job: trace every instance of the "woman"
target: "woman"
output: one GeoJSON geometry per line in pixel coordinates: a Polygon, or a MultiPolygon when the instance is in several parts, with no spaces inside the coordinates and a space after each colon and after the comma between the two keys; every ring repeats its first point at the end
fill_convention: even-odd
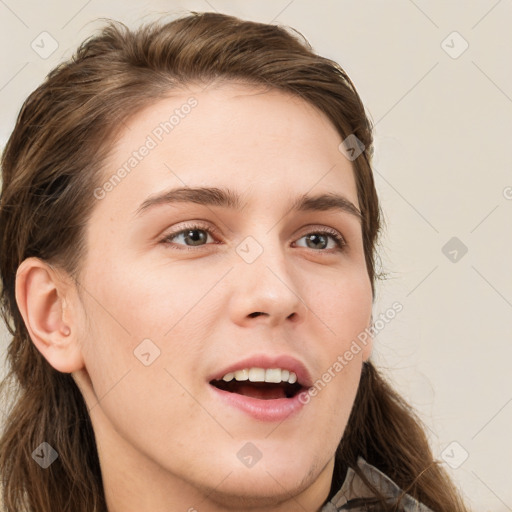
{"type": "Polygon", "coordinates": [[[372,128],[352,82],[338,65],[313,53],[310,46],[282,28],[211,13],[193,14],[170,23],[145,27],[133,32],[114,22],[81,46],[73,59],[55,69],[25,103],[2,158],[3,186],[0,209],[2,298],[3,314],[13,336],[8,352],[9,375],[3,390],[15,389],[1,441],[0,467],[4,483],[3,498],[6,511],[260,511],[410,510],[466,511],[446,473],[434,459],[419,419],[371,365],[371,315],[375,282],[375,246],[380,227],[379,207],[371,170],[372,128]]]}

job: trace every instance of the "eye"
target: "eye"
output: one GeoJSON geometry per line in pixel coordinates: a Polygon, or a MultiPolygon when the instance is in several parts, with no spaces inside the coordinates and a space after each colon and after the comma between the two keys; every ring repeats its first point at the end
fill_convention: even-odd
{"type": "Polygon", "coordinates": [[[215,231],[211,228],[203,225],[195,224],[191,224],[178,231],[166,235],[161,242],[179,250],[190,250],[194,247],[205,245],[209,239],[213,239],[212,234],[215,231]],[[177,243],[176,240],[181,240],[186,243],[177,243]],[[180,248],[173,246],[185,246],[184,248],[180,247],[180,248]]]}
{"type": "Polygon", "coordinates": [[[301,237],[299,240],[304,239],[306,240],[306,247],[315,250],[321,250],[321,252],[330,252],[333,250],[343,250],[346,245],[347,245],[342,235],[335,230],[324,228],[317,231],[311,232],[301,237]],[[334,246],[328,247],[329,243],[329,237],[333,242],[334,246]],[[325,251],[322,249],[328,249],[325,251]]]}

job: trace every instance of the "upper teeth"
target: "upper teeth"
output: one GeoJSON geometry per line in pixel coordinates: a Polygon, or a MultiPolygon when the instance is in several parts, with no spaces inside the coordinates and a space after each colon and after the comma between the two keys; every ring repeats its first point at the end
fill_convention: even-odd
{"type": "Polygon", "coordinates": [[[293,384],[297,381],[297,377],[295,373],[288,370],[284,370],[279,368],[266,369],[260,368],[248,368],[228,373],[221,379],[228,382],[234,379],[238,381],[264,382],[275,383],[286,382],[293,384]]]}

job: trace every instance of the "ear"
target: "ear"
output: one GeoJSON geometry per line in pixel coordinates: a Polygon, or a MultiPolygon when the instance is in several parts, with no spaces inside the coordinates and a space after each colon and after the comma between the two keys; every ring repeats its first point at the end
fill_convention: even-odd
{"type": "Polygon", "coordinates": [[[72,319],[77,318],[77,312],[70,307],[73,287],[62,271],[58,273],[54,267],[40,259],[33,257],[24,260],[18,268],[16,278],[15,293],[17,304],[31,339],[35,346],[53,368],[64,373],[69,373],[81,369],[84,365],[82,354],[80,349],[77,322],[72,319]]]}

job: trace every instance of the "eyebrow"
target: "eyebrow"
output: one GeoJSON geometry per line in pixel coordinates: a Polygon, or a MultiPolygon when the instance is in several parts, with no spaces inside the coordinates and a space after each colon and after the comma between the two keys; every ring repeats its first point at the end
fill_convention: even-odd
{"type": "MultiPolygon", "coordinates": [[[[188,202],[204,205],[223,207],[240,211],[246,206],[236,192],[228,188],[224,189],[213,187],[183,187],[172,189],[162,193],[150,196],[139,206],[135,213],[136,217],[159,205],[169,205],[188,202]]],[[[316,211],[338,211],[352,215],[362,222],[362,215],[360,211],[352,202],[342,195],[331,193],[324,193],[315,195],[309,195],[305,194],[298,197],[291,203],[290,210],[305,212],[316,211]]]]}

